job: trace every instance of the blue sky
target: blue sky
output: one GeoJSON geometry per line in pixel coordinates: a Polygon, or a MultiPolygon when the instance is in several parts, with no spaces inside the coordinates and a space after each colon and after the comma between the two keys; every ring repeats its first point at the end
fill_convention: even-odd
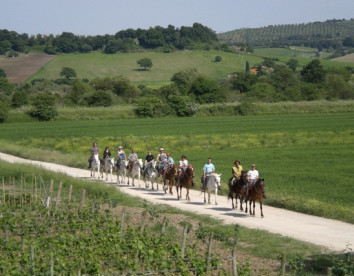
{"type": "Polygon", "coordinates": [[[172,0],[72,0],[0,0],[0,28],[27,34],[60,34],[65,31],[80,35],[114,34],[119,31],[129,28],[137,29],[138,28],[145,29],[156,26],[166,27],[170,24],[176,27],[189,26],[197,22],[209,27],[219,33],[241,28],[254,27],[261,27],[270,25],[304,23],[334,19],[347,19],[354,18],[354,0],[265,0],[172,0]]]}

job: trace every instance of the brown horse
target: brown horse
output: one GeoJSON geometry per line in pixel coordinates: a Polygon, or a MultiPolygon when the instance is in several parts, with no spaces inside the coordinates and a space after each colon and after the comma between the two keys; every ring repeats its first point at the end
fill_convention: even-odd
{"type": "Polygon", "coordinates": [[[264,179],[258,179],[255,183],[250,186],[248,196],[249,201],[250,215],[255,215],[255,203],[257,199],[260,203],[261,217],[264,217],[262,208],[262,204],[263,200],[265,197],[265,188],[264,179]],[[251,204],[253,201],[253,211],[252,213],[251,204]]]}
{"type": "Polygon", "coordinates": [[[247,205],[248,184],[247,177],[247,171],[242,170],[241,174],[240,179],[238,179],[234,178],[232,182],[232,178],[228,181],[229,191],[228,198],[230,199],[231,197],[232,201],[232,209],[237,209],[237,198],[241,199],[240,200],[240,210],[243,211],[243,201],[247,202],[246,203],[245,212],[247,213],[248,210],[247,205]],[[234,197],[234,193],[235,195],[235,206],[233,201],[234,197]]]}
{"type": "Polygon", "coordinates": [[[169,187],[169,192],[172,196],[173,195],[172,188],[176,178],[177,168],[174,164],[173,166],[172,166],[168,168],[167,169],[164,179],[163,178],[164,185],[163,190],[164,188],[165,194],[169,187]],[[168,188],[167,187],[166,181],[168,181],[168,188]]]}
{"type": "Polygon", "coordinates": [[[182,187],[184,187],[187,189],[186,198],[189,202],[190,201],[189,192],[190,187],[191,187],[194,175],[194,169],[192,164],[190,164],[185,170],[182,174],[180,178],[178,180],[176,184],[177,195],[178,201],[182,196],[182,187]],[[180,187],[180,191],[179,189],[180,187]]]}

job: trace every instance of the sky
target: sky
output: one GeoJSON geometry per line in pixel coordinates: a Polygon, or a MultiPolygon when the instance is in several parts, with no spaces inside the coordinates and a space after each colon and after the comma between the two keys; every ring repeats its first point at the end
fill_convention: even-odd
{"type": "Polygon", "coordinates": [[[200,23],[218,33],[244,28],[254,28],[272,25],[306,23],[331,19],[349,19],[354,18],[354,0],[231,0],[88,0],[0,0],[0,29],[6,29],[20,34],[25,33],[30,35],[43,34],[52,34],[57,35],[63,32],[70,32],[76,35],[95,35],[114,34],[119,31],[130,28],[135,29],[139,28],[144,29],[157,26],[166,27],[171,24],[177,28],[184,26],[191,26],[196,22],[200,23]]]}

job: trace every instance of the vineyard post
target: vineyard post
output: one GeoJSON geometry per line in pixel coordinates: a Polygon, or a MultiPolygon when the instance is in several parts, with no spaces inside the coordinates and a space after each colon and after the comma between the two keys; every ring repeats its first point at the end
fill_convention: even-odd
{"type": "Polygon", "coordinates": [[[25,247],[25,236],[23,233],[21,236],[21,247],[22,253],[24,253],[25,247]]]}
{"type": "Polygon", "coordinates": [[[16,206],[16,195],[15,197],[16,193],[16,186],[15,177],[13,177],[12,185],[13,189],[13,194],[12,192],[13,196],[13,202],[16,206]]]}
{"type": "Polygon", "coordinates": [[[237,276],[238,275],[237,268],[236,250],[236,244],[234,244],[232,251],[232,274],[233,276],[237,276]]]}
{"type": "Polygon", "coordinates": [[[72,193],[72,185],[70,185],[69,189],[68,202],[70,205],[72,193]]]}
{"type": "Polygon", "coordinates": [[[30,250],[30,255],[31,271],[31,275],[33,276],[35,275],[34,270],[34,247],[35,246],[31,245],[30,250]]]}
{"type": "Polygon", "coordinates": [[[208,249],[207,262],[207,271],[210,271],[211,261],[211,256],[212,246],[213,234],[214,233],[210,232],[209,239],[208,249]]]}
{"type": "Polygon", "coordinates": [[[35,190],[34,191],[35,199],[35,203],[37,203],[37,195],[38,197],[37,192],[37,186],[36,175],[34,178],[34,184],[35,190]]]}
{"type": "Polygon", "coordinates": [[[285,253],[283,252],[281,256],[281,266],[280,275],[283,276],[285,275],[285,271],[286,257],[285,253]]]}
{"type": "Polygon", "coordinates": [[[5,182],[4,184],[5,181],[3,176],[2,179],[2,184],[3,198],[3,204],[5,205],[6,204],[5,189],[5,182]]]}
{"type": "Polygon", "coordinates": [[[81,193],[81,197],[79,209],[81,210],[83,208],[85,199],[86,190],[84,188],[81,193]]]}
{"type": "Polygon", "coordinates": [[[167,217],[164,217],[161,230],[161,236],[163,236],[165,232],[167,223],[167,217]]]}
{"type": "Polygon", "coordinates": [[[185,224],[183,230],[182,244],[181,249],[181,257],[183,260],[185,255],[186,239],[188,230],[188,226],[189,225],[185,224]]]}
{"type": "Polygon", "coordinates": [[[20,186],[20,202],[22,208],[23,205],[23,175],[21,175],[20,186]]]}
{"type": "Polygon", "coordinates": [[[327,276],[332,276],[332,269],[333,268],[329,267],[327,269],[327,276]]]}
{"type": "Polygon", "coordinates": [[[59,205],[60,201],[60,197],[62,186],[62,182],[60,181],[57,193],[57,195],[55,207],[55,210],[56,212],[59,205]]]}
{"type": "Polygon", "coordinates": [[[54,274],[54,265],[53,254],[50,254],[50,276],[53,276],[54,274]]]}
{"type": "Polygon", "coordinates": [[[143,234],[145,223],[146,215],[143,213],[141,217],[140,229],[140,233],[143,234]]]}
{"type": "Polygon", "coordinates": [[[123,236],[124,226],[124,222],[126,210],[127,209],[123,208],[121,218],[121,223],[120,232],[121,236],[123,236]]]}
{"type": "Polygon", "coordinates": [[[5,244],[6,246],[9,236],[8,238],[9,234],[8,232],[9,226],[7,225],[5,225],[4,234],[5,235],[4,242],[5,240],[5,244]]]}
{"type": "Polygon", "coordinates": [[[52,178],[50,182],[49,195],[51,198],[53,190],[54,181],[52,178]]]}

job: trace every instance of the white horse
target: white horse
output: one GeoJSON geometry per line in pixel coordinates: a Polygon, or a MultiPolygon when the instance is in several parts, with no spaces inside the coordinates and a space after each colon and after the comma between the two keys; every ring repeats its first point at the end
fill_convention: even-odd
{"type": "Polygon", "coordinates": [[[214,192],[215,196],[215,205],[217,205],[217,196],[218,188],[220,184],[221,178],[221,174],[213,173],[209,175],[208,174],[206,181],[207,181],[205,187],[206,185],[206,188],[204,192],[204,202],[206,205],[206,193],[208,193],[208,204],[211,204],[210,200],[211,194],[211,192],[214,192]]]}
{"type": "Polygon", "coordinates": [[[148,181],[150,181],[152,186],[152,190],[154,190],[154,182],[156,175],[155,169],[156,163],[156,161],[151,161],[147,163],[146,166],[144,175],[145,185],[146,188],[149,188],[149,184],[148,181]]]}
{"type": "Polygon", "coordinates": [[[127,183],[129,186],[129,175],[132,179],[132,186],[136,186],[134,184],[135,175],[139,181],[139,188],[140,186],[140,179],[142,163],[142,159],[139,159],[133,162],[131,170],[127,173],[128,177],[128,183],[127,183]]]}
{"type": "Polygon", "coordinates": [[[93,155],[93,160],[91,162],[91,177],[95,178],[95,174],[97,170],[98,180],[100,177],[100,163],[99,156],[97,155],[93,155]]]}
{"type": "Polygon", "coordinates": [[[117,162],[116,168],[117,176],[117,182],[120,184],[124,184],[126,175],[126,165],[127,165],[125,160],[120,158],[119,158],[117,162]]]}
{"type": "Polygon", "coordinates": [[[108,181],[108,172],[110,175],[111,181],[113,181],[113,174],[112,176],[113,169],[115,165],[114,161],[114,157],[113,157],[105,156],[107,157],[103,160],[103,164],[101,170],[101,178],[103,178],[103,170],[105,170],[106,174],[106,181],[108,181]]]}

